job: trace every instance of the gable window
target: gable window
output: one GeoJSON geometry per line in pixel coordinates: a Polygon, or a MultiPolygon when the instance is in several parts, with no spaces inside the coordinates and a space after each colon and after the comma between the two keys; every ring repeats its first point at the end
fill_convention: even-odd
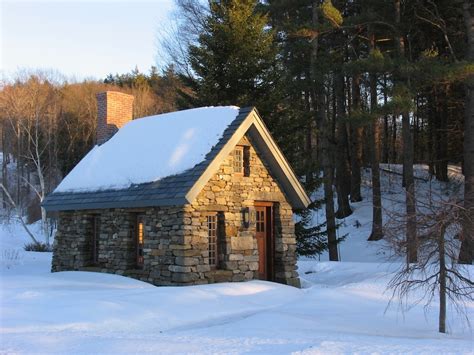
{"type": "Polygon", "coordinates": [[[98,263],[99,246],[100,224],[100,216],[98,215],[93,215],[92,218],[92,230],[91,251],[91,255],[92,265],[97,265],[98,263]]]}
{"type": "Polygon", "coordinates": [[[144,261],[144,255],[143,251],[144,247],[144,236],[145,231],[144,218],[141,214],[137,216],[136,227],[136,261],[137,267],[143,267],[144,261]]]}
{"type": "Polygon", "coordinates": [[[249,162],[250,152],[249,147],[245,146],[236,146],[233,152],[233,170],[234,174],[239,174],[248,177],[249,175],[249,168],[250,170],[249,162]]]}
{"type": "Polygon", "coordinates": [[[234,173],[241,174],[243,174],[244,163],[243,148],[242,146],[236,146],[234,150],[233,159],[233,169],[234,173]]]}
{"type": "Polygon", "coordinates": [[[207,216],[208,238],[209,262],[210,267],[215,269],[219,266],[218,258],[219,260],[219,242],[218,214],[214,213],[207,216]]]}

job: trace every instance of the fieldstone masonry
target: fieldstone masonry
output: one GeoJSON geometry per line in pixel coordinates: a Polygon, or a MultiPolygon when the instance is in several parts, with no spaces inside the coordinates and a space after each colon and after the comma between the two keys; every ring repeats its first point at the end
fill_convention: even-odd
{"type": "Polygon", "coordinates": [[[257,278],[259,256],[255,236],[256,230],[254,218],[247,229],[242,224],[242,209],[248,206],[252,217],[256,201],[274,202],[274,281],[299,287],[300,285],[296,268],[296,244],[292,209],[276,181],[271,175],[247,137],[238,144],[248,146],[250,167],[248,176],[234,174],[232,166],[233,160],[232,154],[223,162],[218,171],[205,186],[193,203],[181,206],[153,207],[142,209],[114,209],[60,212],[58,229],[55,240],[52,271],[83,270],[106,272],[129,276],[157,285],[187,285],[249,280],[257,278]],[[218,257],[219,267],[213,270],[209,265],[207,215],[218,212],[221,226],[218,257]],[[136,268],[135,223],[138,214],[142,216],[145,225],[144,248],[144,264],[142,268],[136,268]],[[92,265],[92,236],[93,220],[96,215],[100,221],[98,264],[92,265]]]}

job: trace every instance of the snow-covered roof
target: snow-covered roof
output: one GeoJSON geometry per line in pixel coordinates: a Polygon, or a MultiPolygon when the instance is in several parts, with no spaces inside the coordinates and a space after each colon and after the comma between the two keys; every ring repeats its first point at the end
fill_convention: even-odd
{"type": "Polygon", "coordinates": [[[224,131],[239,113],[239,108],[234,106],[208,107],[192,109],[146,117],[134,120],[128,123],[122,128],[108,141],[102,145],[94,147],[64,179],[54,192],[65,192],[96,191],[110,189],[124,189],[134,184],[138,184],[157,181],[165,177],[181,173],[204,160],[205,156],[220,139],[224,131]]]}
{"type": "Polygon", "coordinates": [[[261,158],[267,163],[270,170],[286,195],[293,208],[305,208],[311,201],[254,107],[240,108],[232,106],[227,107],[209,107],[189,110],[143,118],[129,123],[119,130],[109,141],[94,149],[72,170],[55,191],[47,196],[41,205],[48,211],[83,210],[109,208],[133,208],[155,206],[177,206],[192,202],[244,135],[248,135],[261,158]]]}

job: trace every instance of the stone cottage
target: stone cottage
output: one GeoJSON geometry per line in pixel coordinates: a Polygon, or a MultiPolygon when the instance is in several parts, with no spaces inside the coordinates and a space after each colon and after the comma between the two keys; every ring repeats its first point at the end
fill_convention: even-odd
{"type": "Polygon", "coordinates": [[[98,95],[98,116],[97,139],[98,143],[65,178],[55,191],[46,198],[42,206],[48,211],[57,211],[59,220],[54,246],[52,271],[81,270],[113,273],[129,276],[157,285],[187,285],[260,279],[278,282],[299,287],[299,281],[296,269],[296,245],[294,231],[293,210],[305,208],[310,201],[303,188],[257,112],[255,108],[213,107],[193,109],[132,120],[132,97],[121,93],[107,92],[98,95]]]}

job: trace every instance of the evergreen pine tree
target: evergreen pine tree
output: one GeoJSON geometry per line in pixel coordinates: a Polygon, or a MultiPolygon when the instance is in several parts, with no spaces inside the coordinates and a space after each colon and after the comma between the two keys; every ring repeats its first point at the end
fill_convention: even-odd
{"type": "Polygon", "coordinates": [[[199,37],[198,45],[189,47],[189,59],[193,72],[193,77],[186,77],[186,83],[193,89],[193,94],[183,94],[183,99],[182,105],[186,107],[212,105],[221,105],[256,106],[265,118],[268,112],[272,111],[277,99],[274,90],[275,86],[274,69],[276,54],[276,48],[274,44],[274,35],[267,25],[267,16],[258,12],[256,0],[227,0],[225,1],[211,1],[210,6],[210,13],[205,22],[204,30],[199,37]]]}

